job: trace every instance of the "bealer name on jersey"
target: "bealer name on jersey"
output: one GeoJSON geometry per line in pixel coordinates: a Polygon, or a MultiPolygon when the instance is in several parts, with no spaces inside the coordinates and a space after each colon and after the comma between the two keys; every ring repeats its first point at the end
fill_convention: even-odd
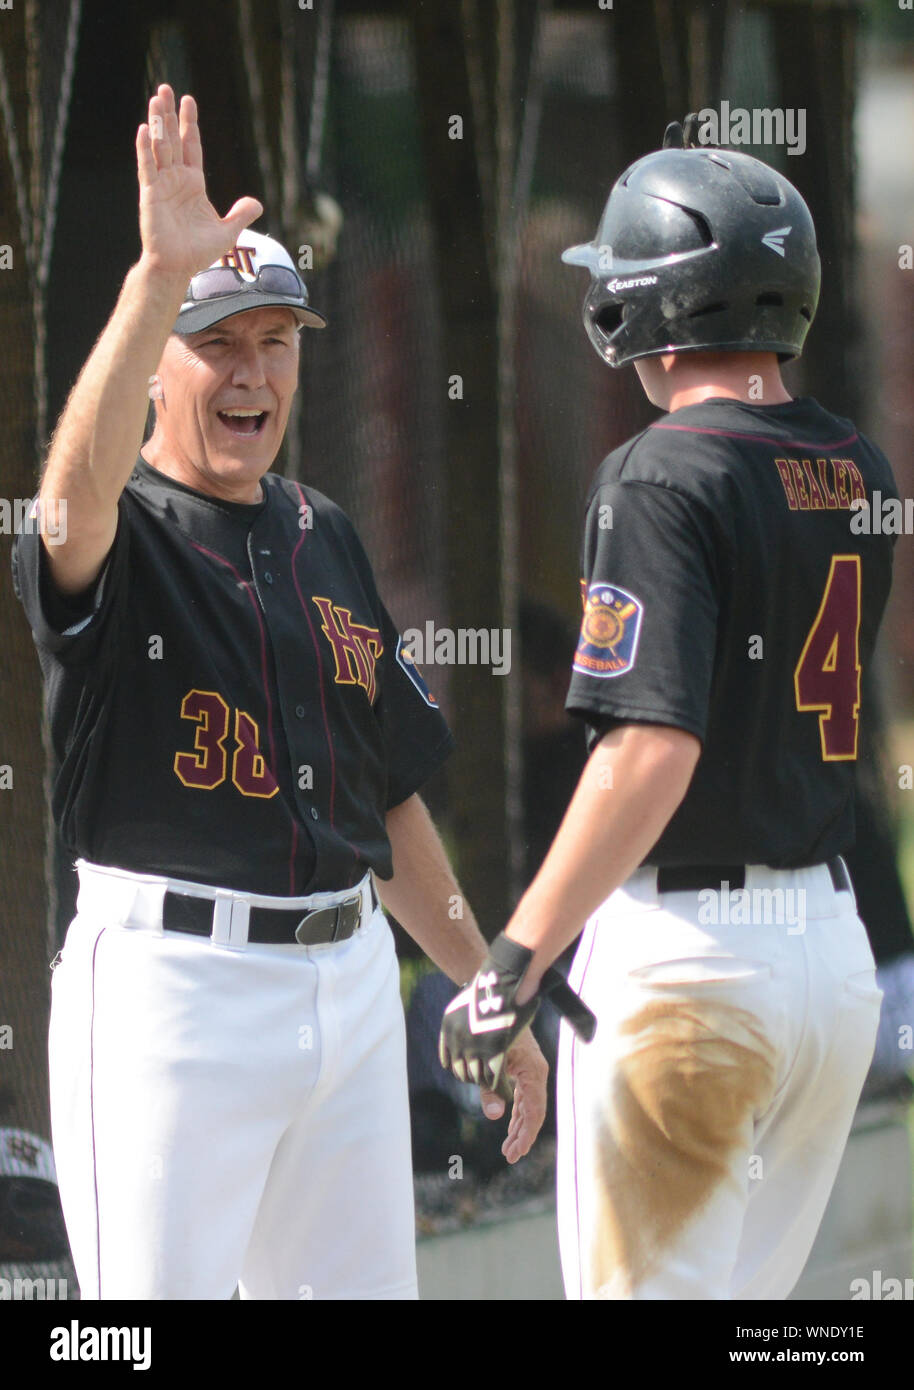
{"type": "Polygon", "coordinates": [[[795,458],[781,457],[774,459],[784,490],[790,510],[851,510],[855,499],[866,499],[866,491],[862,476],[855,462],[846,458],[795,458]]]}

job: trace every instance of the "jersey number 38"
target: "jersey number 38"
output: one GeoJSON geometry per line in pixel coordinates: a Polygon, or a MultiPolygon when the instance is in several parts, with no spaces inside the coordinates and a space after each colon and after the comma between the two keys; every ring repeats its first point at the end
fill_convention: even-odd
{"type": "MultiPolygon", "coordinates": [[[[181,717],[197,724],[193,752],[178,752],[174,759],[174,771],[184,786],[211,791],[226,781],[229,759],[226,745],[230,728],[230,706],[217,692],[193,689],[186,694],[181,704],[181,717]]],[[[234,724],[234,748],[231,760],[231,779],[236,788],[245,796],[269,799],[278,793],[278,785],[259,748],[259,731],[256,721],[245,711],[236,708],[234,724]]]]}

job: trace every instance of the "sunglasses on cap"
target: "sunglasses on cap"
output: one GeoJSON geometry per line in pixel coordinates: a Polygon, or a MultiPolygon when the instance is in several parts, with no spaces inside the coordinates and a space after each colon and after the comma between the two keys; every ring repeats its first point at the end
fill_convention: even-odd
{"type": "Polygon", "coordinates": [[[198,302],[236,294],[240,285],[251,290],[256,289],[266,293],[279,294],[308,303],[307,292],[303,283],[293,269],[277,265],[263,265],[253,280],[243,277],[235,267],[221,266],[203,270],[191,278],[186,299],[198,302]]]}

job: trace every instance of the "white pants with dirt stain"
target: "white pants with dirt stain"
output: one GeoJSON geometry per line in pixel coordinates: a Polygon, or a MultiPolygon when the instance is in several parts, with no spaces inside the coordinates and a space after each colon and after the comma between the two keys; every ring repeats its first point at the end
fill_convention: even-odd
{"type": "Polygon", "coordinates": [[[791,871],[748,866],[742,893],[694,891],[657,894],[656,871],[640,869],[598,909],[585,928],[569,979],[599,1019],[594,1041],[583,1045],[563,1023],[558,1072],[558,1197],[559,1235],[566,1294],[569,1299],[785,1299],[803,1270],[830,1194],[873,1051],[881,1003],[872,953],[851,891],[836,892],[826,865],[791,871]]]}

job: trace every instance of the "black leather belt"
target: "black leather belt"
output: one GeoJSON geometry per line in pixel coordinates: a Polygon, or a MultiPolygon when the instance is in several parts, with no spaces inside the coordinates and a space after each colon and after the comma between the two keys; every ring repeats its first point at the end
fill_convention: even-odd
{"type": "MultiPolygon", "coordinates": [[[[745,865],[732,865],[678,866],[661,867],[657,869],[657,891],[663,893],[712,889],[720,892],[722,883],[727,883],[731,892],[745,887],[745,865]]],[[[827,865],[836,892],[853,890],[844,861],[840,856],[835,856],[827,865]]]]}
{"type": "MultiPolygon", "coordinates": [[[[362,893],[355,889],[351,896],[334,906],[310,910],[250,906],[248,940],[257,944],[290,944],[315,945],[342,941],[352,936],[359,926],[362,918],[362,893]]],[[[167,889],[163,903],[163,926],[165,930],[207,937],[212,935],[215,902],[211,899],[191,896],[167,889]]],[[[379,901],[372,881],[369,889],[373,911],[379,901]]]]}

